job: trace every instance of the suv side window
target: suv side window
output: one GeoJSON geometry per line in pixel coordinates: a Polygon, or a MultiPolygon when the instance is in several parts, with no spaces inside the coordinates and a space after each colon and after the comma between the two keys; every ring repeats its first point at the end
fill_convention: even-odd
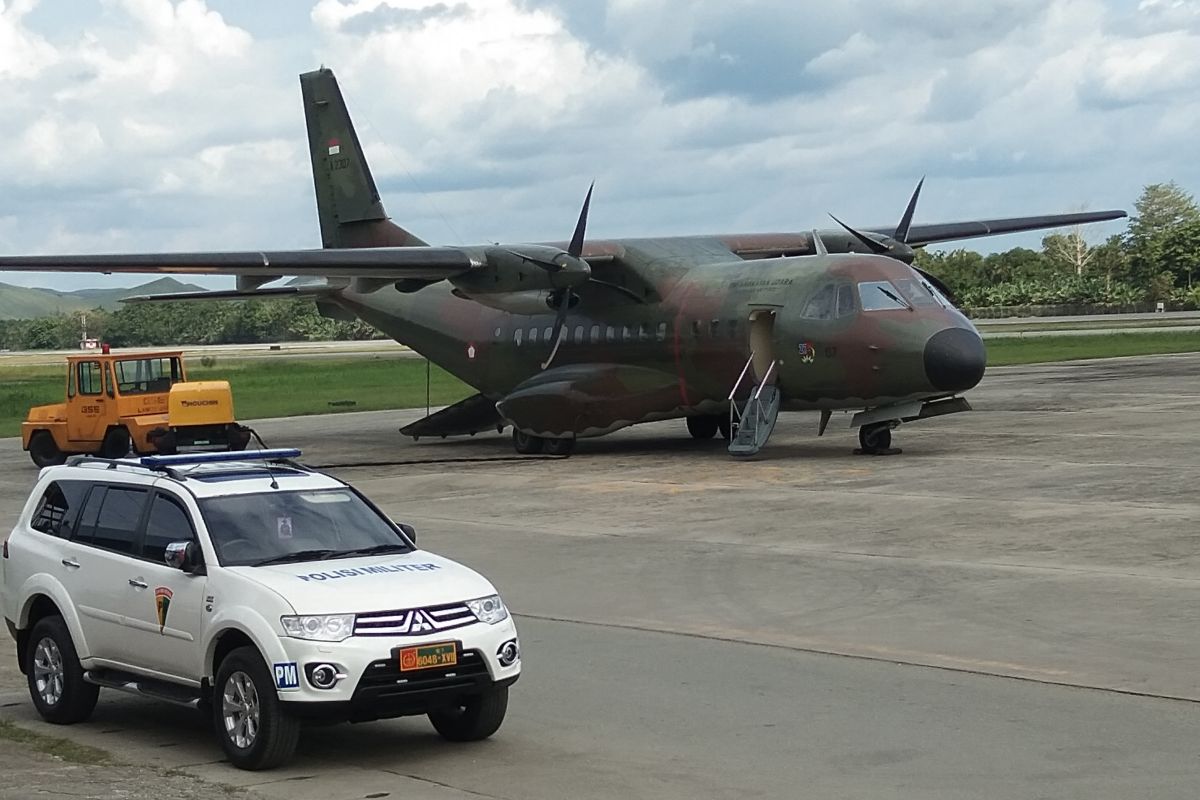
{"type": "Polygon", "coordinates": [[[41,532],[64,538],[70,538],[87,493],[88,484],[80,481],[54,481],[47,487],[31,520],[30,527],[41,532]]]}
{"type": "Polygon", "coordinates": [[[174,499],[159,492],[152,500],[141,550],[141,557],[162,564],[167,543],[194,540],[195,536],[189,515],[183,506],[174,499]]]}
{"type": "Polygon", "coordinates": [[[147,493],[144,489],[119,486],[95,486],[90,494],[75,537],[79,542],[119,553],[132,554],[133,548],[146,499],[147,493]]]}

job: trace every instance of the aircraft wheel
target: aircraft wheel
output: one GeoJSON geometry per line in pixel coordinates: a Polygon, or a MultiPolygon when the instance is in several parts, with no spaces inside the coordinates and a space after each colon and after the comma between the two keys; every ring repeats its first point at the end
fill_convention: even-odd
{"type": "Polygon", "coordinates": [[[130,448],[130,435],[125,427],[115,427],[108,430],[104,438],[98,454],[104,459],[118,459],[128,455],[130,448]]]}
{"type": "Polygon", "coordinates": [[[719,416],[715,415],[693,415],[686,418],[688,431],[694,439],[703,440],[712,438],[717,432],[719,428],[719,416]]]}
{"type": "Polygon", "coordinates": [[[30,440],[28,450],[32,460],[39,467],[43,467],[62,464],[66,461],[66,456],[58,447],[51,433],[45,429],[34,433],[30,440]]]}
{"type": "Polygon", "coordinates": [[[872,425],[861,426],[859,430],[859,439],[862,452],[868,454],[877,454],[886,452],[891,449],[891,427],[889,423],[877,423],[872,425]]]}
{"type": "Polygon", "coordinates": [[[573,437],[563,437],[559,438],[549,438],[544,440],[544,452],[549,455],[562,456],[568,456],[575,450],[576,439],[573,437]]]}
{"type": "Polygon", "coordinates": [[[535,436],[524,433],[514,427],[512,436],[514,448],[518,454],[536,454],[541,453],[545,444],[545,440],[540,437],[535,436]]]}
{"type": "Polygon", "coordinates": [[[722,414],[718,420],[718,429],[723,439],[728,441],[732,439],[735,433],[733,429],[731,420],[729,414],[722,414]]]}

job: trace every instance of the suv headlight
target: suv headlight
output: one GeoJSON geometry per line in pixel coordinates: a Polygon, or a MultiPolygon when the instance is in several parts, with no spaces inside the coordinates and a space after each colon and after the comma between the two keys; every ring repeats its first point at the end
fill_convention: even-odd
{"type": "Polygon", "coordinates": [[[353,632],[355,614],[336,614],[334,615],[315,615],[281,616],[280,621],[284,630],[289,637],[307,640],[333,642],[339,642],[351,636],[353,632]]]}
{"type": "Polygon", "coordinates": [[[487,597],[467,601],[466,604],[479,621],[489,624],[496,624],[508,618],[509,614],[499,595],[492,595],[487,597]]]}

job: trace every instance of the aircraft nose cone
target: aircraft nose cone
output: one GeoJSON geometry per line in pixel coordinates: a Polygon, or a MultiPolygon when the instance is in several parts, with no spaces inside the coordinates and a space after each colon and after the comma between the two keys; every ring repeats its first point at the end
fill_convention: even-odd
{"type": "Polygon", "coordinates": [[[963,391],[974,387],[983,376],[986,364],[986,352],[980,336],[973,331],[963,328],[948,328],[933,335],[926,344],[924,350],[924,366],[929,381],[937,389],[949,391],[963,391]]]}

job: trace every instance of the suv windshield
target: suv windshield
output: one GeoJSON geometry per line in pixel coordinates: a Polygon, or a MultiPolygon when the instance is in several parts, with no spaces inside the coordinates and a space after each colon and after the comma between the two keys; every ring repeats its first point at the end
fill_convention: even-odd
{"type": "Polygon", "coordinates": [[[209,498],[199,501],[200,509],[221,564],[227,566],[252,565],[306,561],[382,552],[393,553],[412,551],[412,547],[391,523],[348,487],[308,491],[280,491],[209,498]]]}

